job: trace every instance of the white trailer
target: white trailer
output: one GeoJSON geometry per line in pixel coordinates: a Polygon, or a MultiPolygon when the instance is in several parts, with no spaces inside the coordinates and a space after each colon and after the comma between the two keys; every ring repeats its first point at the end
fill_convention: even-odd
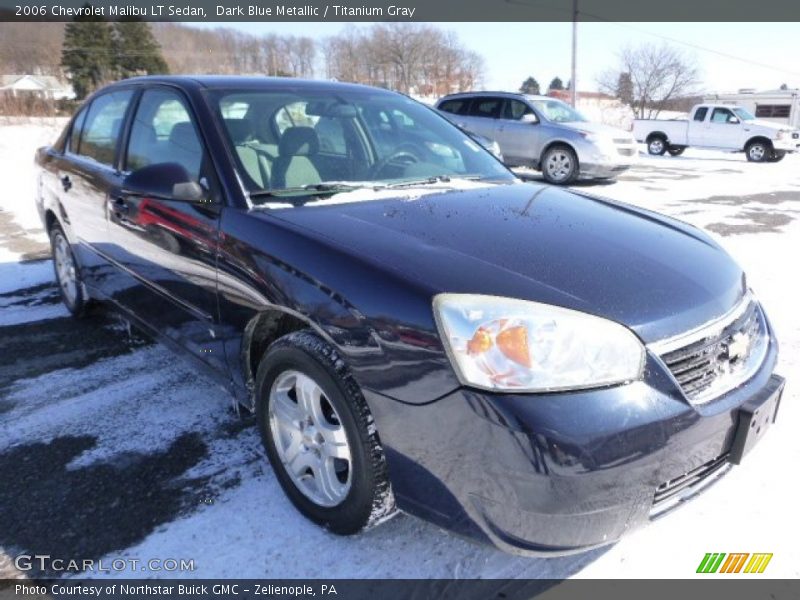
{"type": "Polygon", "coordinates": [[[703,101],[741,106],[760,119],[766,120],[796,128],[800,128],[800,89],[776,90],[758,92],[750,89],[743,89],[735,93],[723,93],[706,95],[703,101]]]}

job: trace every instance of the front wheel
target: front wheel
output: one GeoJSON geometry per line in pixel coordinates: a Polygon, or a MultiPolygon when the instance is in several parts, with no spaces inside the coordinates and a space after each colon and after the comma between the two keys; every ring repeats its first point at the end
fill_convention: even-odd
{"type": "Polygon", "coordinates": [[[88,302],[80,276],[80,270],[69,242],[63,230],[59,225],[55,224],[50,231],[50,238],[55,276],[63,303],[73,316],[80,318],[86,314],[88,302]]]}
{"type": "Polygon", "coordinates": [[[542,172],[545,180],[552,184],[565,185],[570,183],[577,179],[579,173],[577,156],[573,150],[566,146],[555,146],[548,149],[545,153],[542,159],[542,172]]]}
{"type": "Polygon", "coordinates": [[[305,517],[337,534],[352,534],[381,521],[394,512],[394,501],[389,482],[386,462],[372,416],[360,390],[335,349],[310,331],[289,333],[272,344],[264,355],[258,367],[256,386],[257,397],[256,406],[258,425],[267,454],[280,484],[292,503],[305,517]]]}
{"type": "Polygon", "coordinates": [[[761,141],[755,141],[750,143],[749,143],[745,149],[746,157],[749,162],[766,162],[769,158],[772,152],[772,148],[767,142],[761,141]]]}

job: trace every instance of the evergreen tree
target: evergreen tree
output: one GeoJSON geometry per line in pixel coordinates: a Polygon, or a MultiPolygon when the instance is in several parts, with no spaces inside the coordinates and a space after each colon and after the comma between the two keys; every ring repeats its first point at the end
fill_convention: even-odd
{"type": "Polygon", "coordinates": [[[522,84],[519,90],[521,93],[537,95],[540,94],[540,88],[539,84],[535,78],[531,76],[526,79],[522,84]]]}
{"type": "Polygon", "coordinates": [[[551,90],[564,90],[564,86],[563,81],[557,76],[551,81],[548,89],[551,90]]]}
{"type": "Polygon", "coordinates": [[[616,94],[619,99],[624,103],[632,106],[634,102],[634,88],[631,74],[627,72],[622,72],[619,76],[617,84],[616,94]]]}
{"type": "Polygon", "coordinates": [[[112,27],[100,17],[82,16],[65,26],[61,65],[68,75],[78,99],[83,98],[112,77],[113,65],[112,27]]]}
{"type": "Polygon", "coordinates": [[[119,79],[144,74],[162,74],[168,72],[168,67],[161,53],[160,46],[153,35],[148,23],[133,19],[115,23],[113,27],[114,69],[115,74],[119,79]]]}

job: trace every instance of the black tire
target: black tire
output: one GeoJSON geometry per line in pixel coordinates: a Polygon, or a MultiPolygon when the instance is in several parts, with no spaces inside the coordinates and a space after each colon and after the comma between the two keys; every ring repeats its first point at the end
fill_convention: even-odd
{"type": "Polygon", "coordinates": [[[785,151],[773,150],[773,151],[769,158],[768,157],[768,162],[779,162],[786,156],[787,152],[785,151]]]}
{"type": "Polygon", "coordinates": [[[394,500],[389,480],[386,461],[371,414],[359,387],[335,349],[310,330],[305,330],[282,336],[268,348],[258,365],[256,381],[256,413],[258,426],[266,452],[280,485],[292,503],[306,518],[340,535],[350,535],[383,521],[395,511],[394,500]],[[271,430],[269,412],[270,394],[273,384],[280,375],[290,370],[299,372],[313,379],[320,386],[327,400],[334,409],[346,434],[351,456],[350,488],[343,500],[335,506],[322,506],[309,498],[295,484],[281,460],[271,430]]]}
{"type": "Polygon", "coordinates": [[[745,149],[746,158],[750,162],[755,162],[759,163],[768,161],[773,152],[772,146],[767,141],[761,140],[756,140],[748,143],[745,149]]]}
{"type": "Polygon", "coordinates": [[[72,315],[77,319],[86,316],[89,306],[90,300],[85,294],[83,283],[81,279],[80,268],[64,231],[58,223],[54,223],[49,232],[54,271],[55,277],[63,303],[72,315]],[[74,278],[74,293],[68,289],[69,284],[62,280],[62,276],[59,267],[60,262],[57,253],[57,247],[62,244],[63,252],[68,254],[69,259],[72,263],[72,271],[74,278]]]}
{"type": "Polygon", "coordinates": [[[568,146],[561,144],[557,144],[547,149],[541,159],[540,167],[545,180],[549,183],[557,185],[567,185],[573,182],[578,178],[579,172],[579,166],[577,156],[573,149],[568,146]],[[561,167],[557,169],[554,162],[551,166],[551,161],[557,161],[561,167]]]}
{"type": "Polygon", "coordinates": [[[685,151],[686,147],[684,146],[674,146],[671,145],[667,148],[667,152],[672,156],[680,156],[685,151]]]}
{"type": "Polygon", "coordinates": [[[661,135],[652,135],[646,140],[648,152],[651,155],[660,156],[664,154],[669,146],[666,139],[661,135]]]}

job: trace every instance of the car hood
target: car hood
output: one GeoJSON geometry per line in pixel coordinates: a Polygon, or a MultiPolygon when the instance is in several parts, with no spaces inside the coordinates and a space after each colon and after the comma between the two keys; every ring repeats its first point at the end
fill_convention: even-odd
{"type": "Polygon", "coordinates": [[[622,129],[604,124],[589,122],[574,122],[576,123],[560,124],[569,126],[568,128],[595,134],[617,138],[632,139],[632,133],[622,129]]]}
{"type": "Polygon", "coordinates": [[[356,256],[395,271],[431,295],[441,292],[478,293],[539,301],[596,314],[628,325],[647,343],[686,332],[726,313],[743,296],[744,276],[733,260],[706,234],[683,223],[624,204],[593,198],[548,186],[518,183],[430,193],[404,189],[405,196],[346,202],[346,195],[334,196],[328,205],[324,201],[300,207],[263,212],[346,249],[356,256]]]}
{"type": "Polygon", "coordinates": [[[787,130],[796,131],[796,129],[786,124],[777,123],[765,120],[759,119],[755,119],[753,120],[744,122],[745,126],[749,125],[753,125],[773,131],[787,130]]]}

